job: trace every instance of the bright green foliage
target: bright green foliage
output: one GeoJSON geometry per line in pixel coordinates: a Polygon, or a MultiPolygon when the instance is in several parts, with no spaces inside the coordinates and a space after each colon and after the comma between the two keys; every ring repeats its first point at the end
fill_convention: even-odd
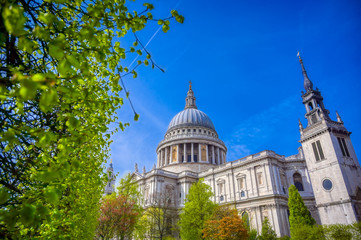
{"type": "Polygon", "coordinates": [[[258,239],[257,236],[258,238],[258,233],[256,229],[252,229],[248,230],[248,235],[249,235],[248,239],[250,240],[254,240],[258,239]]]}
{"type": "Polygon", "coordinates": [[[292,239],[294,236],[293,231],[300,227],[301,226],[306,225],[311,226],[315,224],[316,223],[314,219],[312,217],[309,211],[305,205],[302,198],[299,193],[297,189],[293,184],[289,188],[289,194],[288,205],[290,213],[289,219],[290,225],[291,235],[292,239]]]}
{"type": "Polygon", "coordinates": [[[212,194],[211,187],[204,183],[202,178],[200,180],[192,185],[186,198],[185,205],[180,216],[179,227],[180,225],[180,235],[183,240],[198,240],[202,239],[202,230],[204,227],[204,223],[211,217],[216,206],[216,204],[211,201],[212,194]]]}
{"type": "Polygon", "coordinates": [[[322,225],[297,225],[299,226],[293,228],[291,231],[291,239],[294,240],[324,240],[326,239],[324,235],[324,229],[322,225]]]}
{"type": "Polygon", "coordinates": [[[354,228],[355,224],[351,225],[337,224],[333,224],[335,225],[330,225],[324,226],[324,234],[326,238],[326,239],[335,240],[346,240],[357,239],[361,239],[361,236],[359,232],[354,230],[356,229],[354,228]]]}
{"type": "MultiPolygon", "coordinates": [[[[96,228],[101,196],[107,179],[103,171],[103,164],[109,157],[110,137],[118,128],[112,131],[108,129],[109,123],[117,121],[116,112],[121,106],[123,102],[121,95],[124,86],[122,78],[127,75],[136,76],[135,68],[147,58],[147,64],[158,68],[135,33],[144,28],[153,17],[150,11],[154,7],[150,4],[145,4],[141,12],[130,11],[127,7],[140,8],[124,1],[110,0],[84,1],[80,0],[30,1],[8,0],[0,3],[1,20],[0,25],[0,190],[0,236],[12,238],[43,239],[92,239],[96,228]],[[120,39],[129,32],[136,40],[135,52],[131,53],[120,44],[120,39]],[[146,53],[141,56],[142,60],[131,70],[122,66],[122,60],[133,55],[139,55],[142,51],[146,53]]],[[[164,31],[169,29],[169,21],[161,18],[164,31]]],[[[183,18],[175,12],[171,13],[178,22],[183,22],[183,18]]],[[[129,124],[118,122],[121,130],[129,124]]],[[[139,115],[135,113],[134,120],[138,119],[139,115]]]]}
{"type": "Polygon", "coordinates": [[[277,236],[275,232],[269,222],[268,218],[266,216],[262,224],[262,229],[260,237],[259,235],[259,240],[276,240],[277,238],[277,236]]]}
{"type": "Polygon", "coordinates": [[[129,173],[120,179],[120,183],[118,187],[117,188],[117,194],[126,196],[130,199],[135,200],[138,204],[139,208],[141,206],[142,196],[140,192],[139,191],[138,184],[135,182],[134,177],[136,176],[129,173]]]}

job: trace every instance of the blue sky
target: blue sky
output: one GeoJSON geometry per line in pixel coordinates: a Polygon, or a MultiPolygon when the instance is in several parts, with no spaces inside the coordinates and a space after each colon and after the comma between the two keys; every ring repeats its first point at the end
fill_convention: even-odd
{"type": "MultiPolygon", "coordinates": [[[[175,9],[185,17],[184,25],[172,21],[169,33],[157,32],[158,26],[155,22],[139,33],[140,39],[145,43],[154,36],[147,48],[157,63],[165,69],[165,73],[148,67],[138,68],[138,78],[126,78],[125,82],[136,110],[141,115],[138,122],[133,122],[133,114],[127,100],[118,114],[120,122],[131,122],[129,127],[113,136],[111,152],[115,171],[121,176],[126,172],[133,171],[136,161],[140,170],[145,166],[148,171],[156,162],[156,147],[163,138],[172,117],[184,108],[188,82],[192,80],[198,108],[211,118],[221,139],[228,147],[227,160],[231,161],[267,149],[286,156],[296,154],[299,144],[298,118],[306,127],[305,109],[302,103],[303,78],[301,69],[296,53],[300,51],[309,77],[315,86],[319,88],[324,98],[324,103],[332,119],[336,121],[335,110],[339,112],[348,130],[352,132],[351,138],[356,152],[361,160],[361,100],[361,1],[264,1],[221,1],[166,0],[153,2],[155,6],[154,14],[158,16],[167,16],[171,9],[175,9]]],[[[130,35],[120,41],[123,47],[131,46],[133,39],[130,35]]],[[[127,66],[135,59],[131,56],[121,63],[127,66]]]]}

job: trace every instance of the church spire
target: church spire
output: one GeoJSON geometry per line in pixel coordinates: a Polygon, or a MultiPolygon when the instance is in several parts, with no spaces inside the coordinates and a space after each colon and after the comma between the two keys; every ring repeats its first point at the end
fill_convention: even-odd
{"type": "Polygon", "coordinates": [[[313,84],[309,78],[308,79],[307,73],[303,64],[303,61],[298,51],[297,55],[299,58],[300,63],[302,68],[302,72],[304,77],[304,87],[306,91],[307,92],[311,90],[313,90],[313,84]]]}
{"type": "Polygon", "coordinates": [[[195,99],[194,94],[192,88],[192,83],[193,82],[189,81],[189,89],[187,93],[186,102],[186,104],[185,109],[192,108],[198,109],[197,108],[197,107],[195,103],[196,97],[195,99]]]}

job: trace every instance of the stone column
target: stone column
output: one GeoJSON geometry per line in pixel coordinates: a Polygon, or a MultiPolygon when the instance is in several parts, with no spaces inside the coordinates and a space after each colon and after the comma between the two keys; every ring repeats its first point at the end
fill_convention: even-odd
{"type": "Polygon", "coordinates": [[[209,163],[208,150],[208,144],[206,144],[206,159],[207,163],[209,163]]]}
{"type": "Polygon", "coordinates": [[[168,160],[167,162],[168,158],[167,160],[168,156],[168,147],[165,147],[165,156],[164,160],[165,162],[165,166],[168,165],[168,160]]]}
{"type": "Polygon", "coordinates": [[[192,142],[191,145],[191,162],[194,162],[194,146],[192,142]]]}
{"type": "Polygon", "coordinates": [[[201,145],[202,144],[198,143],[198,159],[199,157],[198,162],[201,162],[201,145]]]}
{"type": "Polygon", "coordinates": [[[176,145],[177,155],[176,162],[179,163],[179,144],[176,145]]]}
{"type": "Polygon", "coordinates": [[[187,156],[186,147],[186,143],[184,143],[184,157],[183,161],[186,162],[187,162],[187,156]]]}
{"type": "Polygon", "coordinates": [[[214,145],[212,145],[212,163],[215,164],[216,163],[215,156],[215,152],[214,145]]]}
{"type": "Polygon", "coordinates": [[[162,149],[160,150],[161,156],[161,166],[164,166],[164,149],[162,149]]]}
{"type": "Polygon", "coordinates": [[[217,157],[219,164],[222,164],[222,161],[221,160],[219,147],[217,147],[217,157]]]}
{"type": "Polygon", "coordinates": [[[259,195],[258,187],[258,183],[255,169],[254,167],[251,167],[251,176],[253,179],[253,185],[255,189],[254,194],[254,196],[258,197],[259,195]]]}

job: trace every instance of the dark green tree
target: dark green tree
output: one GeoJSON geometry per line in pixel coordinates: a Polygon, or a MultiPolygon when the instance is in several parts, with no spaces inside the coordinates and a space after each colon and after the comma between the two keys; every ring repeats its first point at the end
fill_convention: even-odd
{"type": "MultiPolygon", "coordinates": [[[[123,103],[123,96],[129,97],[129,93],[124,89],[123,78],[127,75],[137,77],[135,69],[141,65],[157,66],[136,34],[151,21],[160,24],[164,32],[169,30],[170,19],[153,19],[152,11],[153,5],[146,3],[141,6],[113,0],[42,0],[36,1],[9,0],[0,2],[0,185],[0,238],[22,239],[56,239],[60,237],[68,239],[92,239],[96,228],[101,196],[107,179],[104,173],[103,165],[109,156],[110,135],[130,124],[118,122],[118,128],[112,130],[108,128],[109,124],[117,121],[116,113],[123,103]],[[125,58],[134,55],[142,55],[134,68],[128,69],[122,65],[125,58]],[[120,45],[120,41],[127,33],[134,37],[134,45],[126,49],[120,45]]],[[[171,14],[177,21],[182,22],[183,18],[174,9],[171,14]]],[[[134,113],[134,119],[138,120],[138,114],[134,113]]]]}
{"type": "Polygon", "coordinates": [[[275,240],[277,239],[277,235],[270,224],[268,219],[266,216],[262,224],[261,236],[260,234],[259,239],[260,240],[275,240]]]}
{"type": "Polygon", "coordinates": [[[297,189],[293,184],[289,188],[289,194],[288,205],[290,213],[289,220],[290,223],[291,237],[293,237],[293,232],[302,226],[306,225],[307,226],[312,226],[316,224],[316,222],[311,215],[309,211],[305,205],[302,198],[299,193],[297,189]]]}
{"type": "Polygon", "coordinates": [[[211,201],[212,194],[211,187],[204,183],[202,178],[200,180],[192,185],[186,198],[185,205],[180,215],[180,220],[179,222],[181,239],[186,240],[198,240],[202,239],[202,231],[204,227],[204,223],[212,216],[214,210],[217,205],[211,201]]]}

